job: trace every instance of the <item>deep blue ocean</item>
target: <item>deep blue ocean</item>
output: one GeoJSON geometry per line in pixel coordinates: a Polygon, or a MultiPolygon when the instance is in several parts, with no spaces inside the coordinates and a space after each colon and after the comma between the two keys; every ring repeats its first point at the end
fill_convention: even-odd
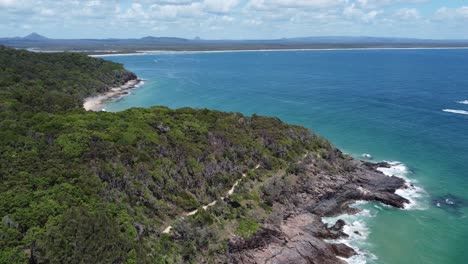
{"type": "Polygon", "coordinates": [[[366,153],[372,155],[374,161],[397,161],[392,172],[410,180],[417,187],[404,193],[414,202],[406,210],[400,210],[372,203],[356,205],[365,209],[360,215],[345,217],[348,222],[347,231],[353,234],[345,242],[359,249],[361,256],[351,259],[353,263],[411,264],[416,263],[459,264],[468,263],[468,111],[468,58],[468,50],[349,50],[189,53],[165,53],[131,56],[112,56],[104,58],[121,63],[147,81],[139,88],[131,91],[130,95],[104,105],[106,111],[120,111],[131,107],[166,106],[173,108],[186,107],[204,108],[280,117],[283,121],[305,126],[328,138],[335,146],[356,157],[366,153]],[[352,232],[359,231],[359,236],[352,232]]]}

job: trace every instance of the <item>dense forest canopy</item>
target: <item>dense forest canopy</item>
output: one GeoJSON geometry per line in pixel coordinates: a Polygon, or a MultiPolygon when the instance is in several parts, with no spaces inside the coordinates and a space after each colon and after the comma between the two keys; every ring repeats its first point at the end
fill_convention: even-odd
{"type": "Polygon", "coordinates": [[[37,112],[44,111],[50,112],[80,107],[84,98],[97,93],[103,92],[111,87],[120,85],[131,79],[136,79],[135,74],[125,70],[121,64],[114,63],[99,59],[94,59],[82,54],[72,53],[34,53],[23,50],[15,50],[0,46],[0,108],[8,107],[16,110],[37,112]]]}
{"type": "Polygon", "coordinates": [[[274,218],[274,203],[287,198],[277,191],[286,186],[269,180],[299,171],[294,162],[308,152],[313,152],[325,169],[335,169],[328,165],[331,160],[343,157],[328,142],[303,127],[288,125],[275,118],[185,108],[176,110],[160,107],[145,109],[132,109],[117,113],[87,112],[81,108],[83,99],[137,77],[118,64],[73,53],[34,53],[0,47],[0,263],[126,263],[139,263],[224,262],[229,250],[228,240],[231,233],[247,239],[261,229],[262,225],[274,218]],[[247,172],[247,178],[232,197],[223,201],[219,200],[243,174],[247,172]],[[201,210],[192,217],[180,218],[184,213],[216,200],[220,201],[210,210],[201,210]],[[175,226],[172,234],[161,233],[169,225],[175,226]],[[262,166],[257,170],[252,170],[257,164],[262,166]]]}

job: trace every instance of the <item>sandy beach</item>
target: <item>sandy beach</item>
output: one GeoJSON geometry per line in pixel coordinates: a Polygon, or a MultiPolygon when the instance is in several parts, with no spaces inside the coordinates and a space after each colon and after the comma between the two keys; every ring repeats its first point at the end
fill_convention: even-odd
{"type": "Polygon", "coordinates": [[[107,92],[106,93],[91,97],[89,97],[85,99],[83,104],[83,108],[88,111],[101,111],[102,109],[102,105],[104,102],[113,98],[118,98],[124,95],[128,94],[128,90],[138,87],[138,85],[142,83],[143,80],[139,79],[134,79],[136,80],[131,80],[124,84],[119,87],[116,87],[112,88],[107,92]]]}

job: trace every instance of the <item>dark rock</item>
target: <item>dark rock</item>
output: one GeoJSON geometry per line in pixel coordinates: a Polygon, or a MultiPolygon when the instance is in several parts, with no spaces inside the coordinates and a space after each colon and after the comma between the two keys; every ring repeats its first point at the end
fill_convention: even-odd
{"type": "Polygon", "coordinates": [[[468,200],[465,199],[461,197],[452,194],[448,194],[446,195],[440,196],[432,200],[432,204],[436,207],[444,210],[449,213],[456,215],[460,215],[462,214],[461,209],[468,206],[468,200]]]}
{"type": "Polygon", "coordinates": [[[161,124],[160,124],[155,127],[161,131],[159,132],[166,133],[170,131],[170,128],[165,126],[161,124]]]}
{"type": "Polygon", "coordinates": [[[282,243],[281,241],[284,239],[283,234],[278,230],[273,229],[263,228],[254,235],[249,238],[250,239],[245,240],[238,237],[233,237],[229,242],[229,249],[230,253],[239,252],[246,249],[257,249],[262,248],[272,243],[282,243]]]}
{"type": "Polygon", "coordinates": [[[336,255],[341,257],[348,258],[353,257],[351,256],[357,255],[357,252],[352,248],[344,244],[340,243],[338,244],[331,244],[332,247],[336,255]]]}
{"type": "Polygon", "coordinates": [[[372,163],[374,162],[363,161],[363,165],[367,167],[368,168],[375,170],[378,168],[389,168],[392,166],[387,162],[382,162],[372,163]]]}
{"type": "Polygon", "coordinates": [[[346,222],[344,220],[340,219],[330,228],[330,230],[335,231],[342,231],[344,226],[346,225],[346,222]]]}
{"type": "MultiPolygon", "coordinates": [[[[270,241],[270,243],[262,243],[263,238],[255,236],[255,241],[254,248],[249,247],[245,248],[241,251],[236,251],[232,248],[230,249],[231,253],[231,263],[238,263],[250,264],[259,263],[276,263],[280,264],[284,263],[299,264],[341,264],[345,263],[341,259],[337,258],[337,254],[333,246],[316,237],[312,233],[308,232],[307,227],[310,223],[316,222],[318,218],[311,214],[305,214],[297,215],[292,217],[287,220],[280,226],[280,230],[273,232],[268,231],[265,241],[270,241]]],[[[341,254],[345,254],[348,250],[344,248],[339,248],[341,254]]],[[[246,241],[243,243],[236,242],[237,245],[246,245],[252,242],[246,241]]],[[[233,247],[233,243],[230,243],[230,247],[233,247]]]]}
{"type": "Polygon", "coordinates": [[[336,155],[328,155],[326,160],[316,160],[315,155],[307,155],[302,162],[296,164],[304,169],[296,173],[296,185],[290,185],[285,188],[280,179],[271,179],[272,183],[263,191],[275,194],[280,193],[282,197],[288,197],[288,199],[276,199],[277,195],[273,197],[272,203],[280,208],[285,218],[278,226],[269,228],[275,232],[263,231],[246,241],[238,238],[230,243],[230,256],[233,263],[311,263],[330,264],[345,263],[337,256],[347,258],[357,254],[352,248],[343,244],[328,244],[323,239],[336,239],[349,236],[342,231],[346,223],[342,220],[338,220],[333,226],[328,228],[320,219],[325,216],[336,216],[344,213],[355,214],[361,210],[349,206],[358,200],[376,201],[399,208],[401,208],[410,201],[394,193],[397,189],[405,187],[405,182],[402,178],[386,176],[376,169],[380,167],[390,167],[389,163],[380,163],[376,164],[352,159],[338,154],[336,155]],[[334,168],[334,172],[327,172],[326,168],[334,168]]]}

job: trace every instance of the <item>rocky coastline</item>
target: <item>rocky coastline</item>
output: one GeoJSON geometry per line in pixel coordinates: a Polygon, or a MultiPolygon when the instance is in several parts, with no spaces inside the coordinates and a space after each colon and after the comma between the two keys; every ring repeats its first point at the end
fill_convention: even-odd
{"type": "Polygon", "coordinates": [[[322,217],[337,216],[344,214],[356,214],[360,210],[349,206],[358,201],[374,201],[398,208],[402,208],[410,201],[394,193],[401,188],[407,188],[407,183],[401,178],[385,175],[377,169],[383,167],[391,167],[387,162],[373,163],[358,160],[348,157],[346,165],[348,171],[336,173],[326,173],[322,170],[317,170],[317,164],[314,164],[315,158],[311,155],[297,164],[303,171],[296,187],[282,195],[290,195],[290,203],[280,205],[284,217],[276,223],[267,225],[254,236],[246,240],[234,235],[229,243],[230,251],[230,262],[235,263],[253,264],[258,263],[333,264],[347,263],[346,259],[359,253],[348,245],[340,243],[334,243],[329,241],[349,236],[342,231],[346,223],[340,219],[331,228],[322,222],[322,217]]]}

